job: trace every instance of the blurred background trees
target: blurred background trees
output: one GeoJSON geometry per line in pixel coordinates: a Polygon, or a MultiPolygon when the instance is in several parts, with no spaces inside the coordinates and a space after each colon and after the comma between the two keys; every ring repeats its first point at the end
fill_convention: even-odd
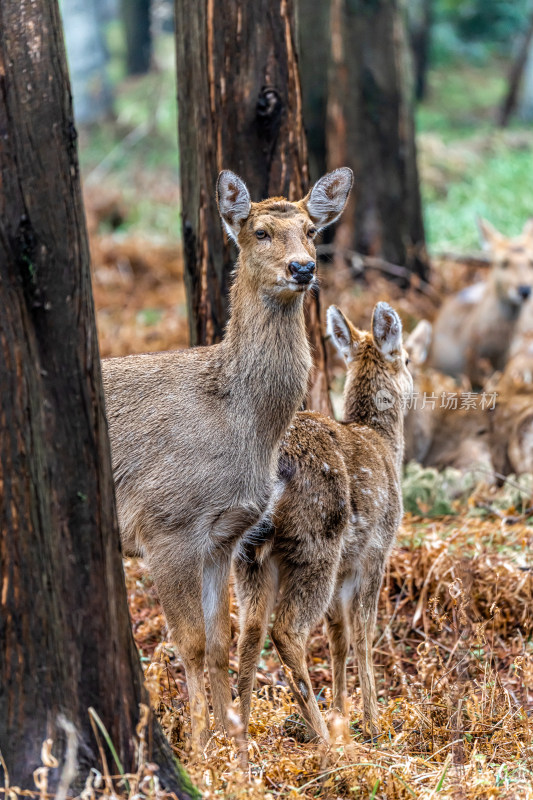
{"type": "MultiPolygon", "coordinates": [[[[85,14],[93,6],[103,47],[102,78],[86,81],[91,87],[109,85],[112,108],[91,103],[99,123],[85,125],[80,111],[81,156],[87,194],[100,198],[109,190],[122,198],[120,213],[106,216],[104,226],[118,227],[117,235],[138,231],[188,245],[178,226],[180,209],[189,218],[202,184],[210,214],[205,223],[219,296],[211,305],[212,336],[198,318],[189,320],[189,336],[176,335],[175,344],[208,341],[220,337],[227,311],[228,272],[233,254],[218,229],[210,180],[220,165],[242,168],[257,197],[277,182],[264,180],[290,134],[302,152],[301,121],[307,142],[309,182],[340,162],[353,165],[356,179],[351,208],[336,231],[327,232],[322,256],[353,272],[354,287],[364,281],[363,267],[371,262],[397,275],[428,278],[428,252],[478,248],[475,215],[488,216],[501,230],[518,230],[531,211],[528,168],[532,149],[527,112],[533,78],[531,35],[533,7],[530,0],[378,0],[296,0],[292,8],[293,59],[297,62],[302,109],[288,108],[292,125],[283,129],[285,109],[267,137],[261,140],[249,125],[261,87],[254,84],[268,73],[269,50],[260,41],[272,34],[272,19],[281,6],[272,0],[249,4],[245,13],[239,0],[228,2],[212,33],[215,44],[225,38],[227,45],[207,59],[205,18],[197,18],[204,3],[192,4],[173,37],[173,0],[87,0],[85,14]],[[211,68],[210,87],[197,93],[198,84],[183,84],[176,104],[175,42],[182,48],[178,77],[197,59],[200,70],[211,68]],[[200,116],[194,111],[205,91],[214,91],[216,120],[209,121],[210,104],[200,116]],[[177,145],[177,116],[190,141],[180,156],[177,145]],[[218,154],[213,150],[212,125],[219,131],[218,154]],[[239,8],[246,35],[236,29],[239,8]],[[508,131],[498,132],[504,109],[508,131]],[[187,36],[195,18],[197,31],[192,41],[187,36]],[[254,75],[253,91],[244,85],[254,75]]],[[[157,298],[154,309],[138,312],[132,324],[149,346],[158,337],[142,328],[159,325],[168,312],[157,298]]],[[[189,265],[186,274],[188,302],[175,301],[173,316],[179,329],[197,302],[198,282],[189,277],[189,265]]],[[[61,0],[73,74],[77,42],[67,19],[78,0],[61,0]]],[[[288,84],[279,70],[264,106],[279,94],[287,101],[288,84]]],[[[74,82],[76,109],[84,89],[74,82]]],[[[286,191],[286,179],[277,190],[286,191]]]]}

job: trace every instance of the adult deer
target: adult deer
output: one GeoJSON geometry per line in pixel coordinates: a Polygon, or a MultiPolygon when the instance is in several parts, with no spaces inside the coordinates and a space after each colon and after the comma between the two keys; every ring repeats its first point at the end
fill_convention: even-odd
{"type": "Polygon", "coordinates": [[[223,729],[231,699],[228,669],[230,630],[228,584],[232,552],[243,534],[265,514],[274,488],[279,440],[305,396],[311,358],[306,336],[303,310],[304,294],[315,284],[315,234],[340,216],[354,180],[350,169],[338,169],[319,180],[304,199],[293,203],[279,197],[252,204],[246,185],[235,174],[223,170],[217,183],[217,200],[224,227],[240,248],[231,295],[231,314],[223,342],[208,347],[112,359],[102,362],[121,537],[126,555],[143,555],[154,578],[172,636],[184,664],[188,686],[194,741],[205,740],[209,722],[204,681],[204,663],[207,659],[216,722],[223,729]]]}
{"type": "Polygon", "coordinates": [[[519,325],[521,313],[532,293],[533,283],[533,219],[525,223],[522,234],[513,238],[506,238],[485,220],[479,220],[480,232],[484,246],[490,253],[492,262],[485,281],[469,286],[447,300],[442,307],[434,324],[434,334],[429,356],[429,364],[434,368],[455,377],[465,374],[474,386],[482,386],[491,371],[503,369],[507,360],[510,344],[519,325]]]}

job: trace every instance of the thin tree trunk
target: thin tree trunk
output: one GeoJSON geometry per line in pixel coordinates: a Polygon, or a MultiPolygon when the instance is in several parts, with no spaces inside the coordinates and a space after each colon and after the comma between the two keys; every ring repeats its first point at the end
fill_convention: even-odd
{"type": "Polygon", "coordinates": [[[433,0],[417,0],[408,4],[409,24],[409,31],[413,56],[415,95],[417,101],[422,101],[426,97],[429,60],[433,11],[433,0]]]}
{"type": "Polygon", "coordinates": [[[126,46],[126,64],[128,75],[134,75],[143,74],[149,71],[151,62],[151,51],[152,45],[150,12],[151,0],[121,0],[121,14],[125,32],[126,46]]]}
{"type": "Polygon", "coordinates": [[[523,81],[524,72],[529,59],[533,64],[533,13],[524,37],[519,49],[516,57],[511,66],[508,82],[508,89],[500,110],[498,117],[498,122],[501,127],[506,127],[511,117],[515,111],[519,100],[520,91],[523,81]]]}
{"type": "Polygon", "coordinates": [[[318,3],[314,0],[297,0],[297,26],[299,49],[300,74],[302,89],[302,98],[303,116],[308,148],[310,177],[313,183],[327,171],[326,146],[327,95],[328,89],[328,71],[331,47],[330,20],[330,0],[322,0],[318,3]]]}
{"type": "MultiPolygon", "coordinates": [[[[214,200],[214,188],[218,172],[223,168],[232,169],[246,181],[254,201],[276,194],[298,200],[308,189],[307,149],[302,119],[302,105],[296,49],[294,0],[228,0],[221,15],[214,0],[176,0],[178,98],[183,230],[186,282],[191,344],[210,344],[221,339],[227,317],[229,280],[236,253],[223,236],[214,200]]],[[[324,369],[326,354],[320,330],[318,309],[317,305],[308,315],[316,357],[308,401],[318,410],[329,413],[331,408],[324,369]]],[[[318,303],[318,298],[310,298],[309,303],[318,303]]]]}
{"type": "Polygon", "coordinates": [[[427,280],[428,270],[416,157],[412,90],[410,85],[409,52],[407,45],[401,0],[331,0],[332,63],[329,82],[327,143],[329,168],[347,165],[354,169],[355,181],[348,207],[337,228],[335,241],[340,248],[347,248],[403,266],[427,280]]]}
{"type": "MultiPolygon", "coordinates": [[[[129,621],[115,510],[110,454],[104,408],[89,268],[89,256],[80,186],[76,139],[58,7],[56,0],[2,0],[0,7],[0,287],[0,654],[0,747],[11,784],[34,790],[33,771],[41,764],[41,742],[50,736],[61,768],[50,771],[49,788],[54,790],[64,761],[66,742],[57,718],[60,713],[77,729],[77,770],[71,787],[78,792],[92,767],[102,767],[87,708],[93,706],[104,723],[126,770],[135,769],[135,727],[139,720],[139,705],[149,702],[129,621]]],[[[158,722],[149,714],[145,759],[159,763],[162,783],[183,799],[195,793],[177,764],[158,722]]]]}
{"type": "Polygon", "coordinates": [[[60,4],[61,8],[68,54],[76,120],[77,124],[89,124],[101,121],[112,109],[112,94],[107,75],[108,55],[102,31],[102,16],[99,12],[96,0],[62,0],[60,4]]]}

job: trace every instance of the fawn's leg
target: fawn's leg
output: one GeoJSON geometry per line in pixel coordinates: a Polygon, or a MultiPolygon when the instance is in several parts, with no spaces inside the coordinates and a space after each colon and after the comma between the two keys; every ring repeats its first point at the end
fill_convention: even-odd
{"type": "Polygon", "coordinates": [[[262,648],[265,641],[269,618],[274,604],[277,589],[276,570],[269,558],[261,564],[252,559],[237,558],[234,563],[235,586],[240,612],[240,632],[238,644],[239,671],[238,686],[241,718],[246,736],[248,731],[252,694],[257,666],[262,648]]]}
{"type": "Polygon", "coordinates": [[[378,602],[384,568],[384,560],[381,552],[372,554],[373,563],[369,558],[364,568],[360,588],[353,596],[352,610],[353,618],[353,643],[358,665],[359,678],[363,702],[363,723],[372,737],[378,734],[377,722],[378,716],[378,708],[374,674],[373,655],[373,644],[378,602]]]}
{"type": "Polygon", "coordinates": [[[326,558],[310,559],[308,563],[299,564],[296,556],[293,562],[286,567],[282,588],[282,595],[278,605],[275,621],[272,632],[272,639],[286,672],[287,678],[304,718],[314,733],[323,740],[327,742],[329,738],[328,730],[319,708],[310,680],[306,660],[306,649],[311,630],[323,618],[330,601],[336,563],[329,564],[326,558]]]}
{"type": "Polygon", "coordinates": [[[350,645],[350,631],[346,611],[339,597],[335,596],[326,615],[326,623],[333,669],[333,708],[345,715],[347,710],[346,666],[350,645]]]}
{"type": "Polygon", "coordinates": [[[185,546],[180,549],[181,542],[176,543],[175,538],[166,549],[158,542],[157,550],[151,551],[147,547],[147,558],[150,571],[154,578],[158,593],[167,621],[172,639],[175,644],[185,669],[190,706],[193,745],[203,745],[208,741],[209,715],[205,689],[204,673],[205,651],[205,634],[202,601],[202,568],[201,559],[197,553],[187,553],[185,546]]]}
{"type": "Polygon", "coordinates": [[[231,553],[222,549],[211,557],[207,557],[204,563],[202,599],[206,634],[206,651],[212,697],[213,709],[216,726],[224,732],[227,727],[227,711],[232,702],[229,674],[229,654],[231,634],[229,588],[229,579],[231,564],[231,553]]]}

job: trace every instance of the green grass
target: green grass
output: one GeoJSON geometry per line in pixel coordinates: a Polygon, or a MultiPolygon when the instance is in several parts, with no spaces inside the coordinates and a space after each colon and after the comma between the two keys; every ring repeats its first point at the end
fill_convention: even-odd
{"type": "Polygon", "coordinates": [[[430,70],[429,75],[427,99],[417,109],[417,128],[419,132],[439,133],[445,141],[493,128],[494,114],[498,104],[505,93],[507,65],[498,60],[481,67],[475,67],[469,64],[454,63],[430,70]]]}
{"type": "Polygon", "coordinates": [[[432,252],[450,249],[458,252],[479,249],[479,241],[475,221],[477,216],[486,217],[504,233],[514,235],[518,233],[526,219],[533,215],[533,185],[532,174],[533,128],[512,123],[509,130],[503,134],[495,125],[496,113],[506,89],[507,65],[497,59],[481,67],[466,65],[450,65],[431,72],[428,100],[417,109],[417,129],[422,150],[425,136],[438,136],[444,146],[429,166],[443,171],[445,179],[436,186],[429,179],[421,182],[428,244],[432,252]],[[454,151],[459,153],[460,161],[454,163],[454,151]],[[451,164],[447,165],[448,150],[451,164]]]}
{"type": "Polygon", "coordinates": [[[431,251],[453,250],[457,252],[480,249],[479,238],[475,222],[477,215],[487,218],[500,230],[509,236],[518,234],[526,220],[533,215],[532,150],[516,150],[502,145],[497,147],[494,155],[481,159],[466,170],[462,177],[449,183],[445,197],[438,197],[431,187],[426,185],[422,186],[427,237],[431,251]]]}

